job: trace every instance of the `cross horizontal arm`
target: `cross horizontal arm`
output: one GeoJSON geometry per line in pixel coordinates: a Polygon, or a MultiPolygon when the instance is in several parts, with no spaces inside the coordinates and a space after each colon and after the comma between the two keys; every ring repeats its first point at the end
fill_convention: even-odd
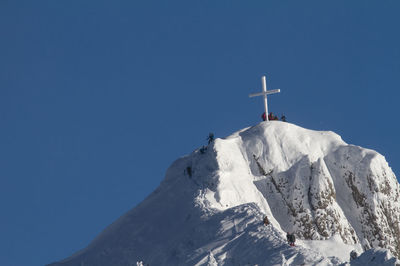
{"type": "Polygon", "coordinates": [[[250,93],[249,97],[254,97],[259,96],[272,94],[281,92],[280,91],[280,89],[274,89],[276,90],[265,91],[267,92],[263,92],[251,94],[250,93]]]}

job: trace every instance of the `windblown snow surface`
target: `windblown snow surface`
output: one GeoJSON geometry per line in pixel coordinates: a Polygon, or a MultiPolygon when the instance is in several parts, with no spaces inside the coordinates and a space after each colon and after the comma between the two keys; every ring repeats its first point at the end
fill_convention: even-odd
{"type": "Polygon", "coordinates": [[[346,144],[339,135],[332,132],[308,130],[289,123],[270,121],[239,131],[224,139],[217,139],[204,151],[198,150],[174,162],[167,171],[165,178],[158,188],[141,203],[105,229],[87,248],[60,262],[50,265],[264,265],[376,265],[395,265],[400,262],[392,255],[400,256],[400,220],[399,185],[394,174],[382,155],[372,150],[346,144]],[[297,238],[296,247],[290,247],[286,242],[287,231],[294,232],[297,238]],[[361,255],[356,259],[349,262],[352,249],[361,255]],[[271,223],[266,226],[261,222],[266,215],[271,223]]]}

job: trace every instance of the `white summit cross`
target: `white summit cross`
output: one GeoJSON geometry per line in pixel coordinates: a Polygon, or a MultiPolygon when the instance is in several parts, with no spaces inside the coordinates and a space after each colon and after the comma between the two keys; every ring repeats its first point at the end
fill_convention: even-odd
{"type": "Polygon", "coordinates": [[[262,76],[262,92],[258,93],[250,94],[249,97],[264,96],[264,103],[265,109],[266,121],[269,121],[268,116],[268,112],[267,95],[270,94],[279,93],[280,91],[280,89],[278,89],[267,91],[266,81],[266,77],[264,76],[262,76]]]}

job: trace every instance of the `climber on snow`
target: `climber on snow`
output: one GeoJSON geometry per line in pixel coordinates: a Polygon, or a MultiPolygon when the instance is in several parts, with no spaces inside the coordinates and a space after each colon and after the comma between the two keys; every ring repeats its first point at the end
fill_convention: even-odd
{"type": "Polygon", "coordinates": [[[269,121],[274,120],[278,120],[278,118],[279,117],[275,116],[271,111],[268,116],[268,120],[271,120],[269,121]]]}
{"type": "Polygon", "coordinates": [[[214,134],[211,132],[210,131],[208,138],[207,136],[208,144],[209,144],[214,141],[214,134]]]}
{"type": "Polygon", "coordinates": [[[287,240],[290,246],[295,246],[295,237],[294,233],[287,232],[287,240]]]}
{"type": "MultiPolygon", "coordinates": [[[[270,112],[268,116],[268,120],[270,121],[274,120],[278,120],[280,119],[276,116],[271,112],[270,112]]],[[[267,113],[263,112],[262,116],[261,116],[263,121],[266,121],[267,119],[266,114],[267,113]]]]}
{"type": "Polygon", "coordinates": [[[357,258],[358,257],[358,253],[354,250],[353,249],[350,253],[350,261],[351,261],[357,258]]]}
{"type": "Polygon", "coordinates": [[[266,226],[270,224],[270,223],[267,216],[265,216],[263,220],[264,225],[266,226]]]}

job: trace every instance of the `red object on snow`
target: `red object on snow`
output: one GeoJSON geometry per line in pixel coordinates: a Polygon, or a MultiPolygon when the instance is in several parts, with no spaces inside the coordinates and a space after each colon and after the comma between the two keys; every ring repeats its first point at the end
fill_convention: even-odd
{"type": "Polygon", "coordinates": [[[268,116],[268,120],[269,120],[272,121],[270,120],[275,120],[275,117],[271,111],[268,116]]]}
{"type": "Polygon", "coordinates": [[[264,121],[266,121],[266,116],[265,111],[262,115],[263,122],[264,121]]]}

